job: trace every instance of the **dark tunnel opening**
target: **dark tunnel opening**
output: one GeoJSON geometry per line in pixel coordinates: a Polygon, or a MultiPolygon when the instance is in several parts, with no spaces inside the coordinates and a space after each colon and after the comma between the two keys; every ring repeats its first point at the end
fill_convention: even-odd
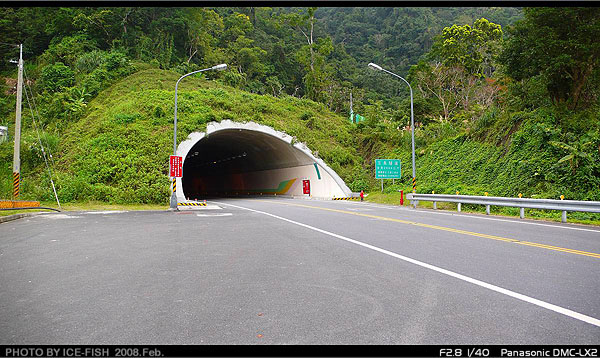
{"type": "Polygon", "coordinates": [[[317,165],[312,158],[290,144],[283,140],[263,132],[236,128],[217,131],[204,137],[194,144],[185,157],[183,167],[182,188],[186,199],[200,199],[207,197],[239,195],[278,194],[302,193],[300,181],[304,178],[314,177],[319,181],[321,177],[317,165]],[[318,180],[315,176],[315,171],[318,175],[318,180]]]}

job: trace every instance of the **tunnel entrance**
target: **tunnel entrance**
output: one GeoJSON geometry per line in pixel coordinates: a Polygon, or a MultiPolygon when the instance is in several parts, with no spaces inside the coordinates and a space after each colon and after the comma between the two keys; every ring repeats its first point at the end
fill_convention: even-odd
{"type": "Polygon", "coordinates": [[[339,176],[320,159],[315,157],[303,143],[294,143],[292,137],[268,127],[252,123],[238,123],[230,121],[208,124],[206,133],[193,133],[179,145],[177,152],[183,159],[183,177],[178,179],[177,192],[178,202],[217,196],[254,195],[289,195],[322,197],[327,198],[351,196],[351,192],[339,176]],[[310,193],[307,195],[303,182],[310,181],[310,193]]]}

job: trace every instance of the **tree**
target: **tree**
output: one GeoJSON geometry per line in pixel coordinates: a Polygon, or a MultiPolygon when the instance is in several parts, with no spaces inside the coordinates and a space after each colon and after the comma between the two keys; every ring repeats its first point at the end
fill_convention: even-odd
{"type": "Polygon", "coordinates": [[[570,109],[576,109],[581,103],[582,91],[591,79],[594,72],[600,65],[600,9],[595,7],[577,8],[549,8],[528,8],[524,10],[525,18],[509,30],[510,37],[507,42],[501,55],[500,60],[509,76],[518,81],[526,81],[533,76],[540,76],[545,80],[548,94],[554,104],[566,103],[570,109]]]}
{"type": "Polygon", "coordinates": [[[113,12],[113,10],[105,9],[101,9],[87,14],[83,12],[78,13],[73,19],[73,25],[83,30],[94,38],[101,39],[103,44],[105,45],[104,48],[108,48],[112,44],[112,40],[118,36],[123,19],[121,19],[121,22],[117,21],[118,15],[113,12]]]}
{"type": "Polygon", "coordinates": [[[192,59],[196,56],[202,59],[216,47],[217,34],[223,31],[224,26],[222,18],[212,10],[208,10],[203,8],[194,8],[186,13],[187,23],[187,38],[186,43],[187,61],[188,65],[192,59]]]}
{"type": "Polygon", "coordinates": [[[334,106],[335,98],[339,91],[340,86],[335,80],[332,66],[327,64],[327,59],[334,49],[333,42],[330,36],[316,39],[315,32],[315,26],[316,20],[315,15],[316,7],[306,8],[306,14],[301,10],[296,13],[289,14],[284,17],[287,22],[304,36],[306,43],[295,53],[296,61],[304,66],[305,70],[305,74],[302,78],[305,86],[305,92],[309,99],[323,103],[328,104],[330,108],[334,106]]]}
{"type": "Polygon", "coordinates": [[[442,119],[447,121],[453,112],[460,107],[465,111],[469,111],[474,103],[488,105],[496,96],[498,89],[491,77],[495,69],[495,61],[502,42],[502,31],[501,26],[488,21],[484,17],[474,22],[473,26],[465,25],[454,25],[443,29],[441,35],[437,37],[432,49],[418,65],[412,67],[409,73],[409,79],[414,82],[423,98],[436,98],[441,105],[442,119]]]}
{"type": "Polygon", "coordinates": [[[418,66],[413,67],[410,78],[413,78],[417,88],[420,92],[423,98],[429,98],[433,96],[440,102],[442,109],[443,120],[448,120],[452,111],[459,107],[462,98],[460,92],[464,87],[462,86],[464,75],[464,70],[460,67],[456,66],[450,67],[438,62],[432,64],[420,62],[418,66]]]}
{"type": "Polygon", "coordinates": [[[478,76],[486,75],[491,76],[494,69],[494,60],[499,51],[503,33],[500,25],[492,23],[484,18],[482,18],[474,22],[473,27],[466,25],[461,26],[457,25],[444,28],[440,37],[434,44],[429,57],[436,59],[441,60],[444,65],[451,66],[458,66],[463,68],[470,74],[478,76]]]}
{"type": "Polygon", "coordinates": [[[314,15],[317,8],[315,7],[311,7],[306,10],[306,14],[302,14],[302,12],[290,14],[288,18],[291,25],[303,34],[306,39],[309,48],[310,54],[310,67],[311,71],[314,71],[314,41],[313,37],[315,21],[315,17],[314,15]]]}
{"type": "Polygon", "coordinates": [[[306,93],[310,99],[324,103],[327,102],[325,88],[331,88],[331,82],[333,78],[331,65],[327,65],[326,59],[333,50],[332,39],[328,37],[319,39],[315,45],[311,46],[305,45],[296,53],[297,61],[305,66],[306,72],[305,76],[303,77],[306,93]]]}

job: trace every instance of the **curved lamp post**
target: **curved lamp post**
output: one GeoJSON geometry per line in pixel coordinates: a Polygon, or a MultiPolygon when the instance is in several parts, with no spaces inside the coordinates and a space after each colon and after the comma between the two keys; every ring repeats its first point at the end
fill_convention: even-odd
{"type": "Polygon", "coordinates": [[[416,191],[416,177],[415,156],[415,152],[414,129],[414,123],[413,100],[413,93],[412,88],[407,80],[404,79],[404,78],[373,63],[369,63],[368,66],[372,69],[382,71],[390,74],[400,79],[406,83],[409,87],[410,91],[411,109],[411,126],[412,148],[412,170],[413,178],[412,182],[413,192],[414,194],[416,191]]]}
{"type": "MultiPolygon", "coordinates": [[[[175,90],[174,115],[174,128],[173,151],[173,155],[176,155],[177,145],[177,97],[178,85],[181,80],[186,77],[197,73],[210,70],[214,70],[221,71],[227,68],[227,64],[220,64],[212,67],[191,72],[184,75],[180,77],[176,83],[175,90]]],[[[175,190],[173,190],[170,201],[170,209],[177,209],[177,200],[175,190]]],[[[175,178],[173,178],[173,187],[174,185],[175,178]]]]}

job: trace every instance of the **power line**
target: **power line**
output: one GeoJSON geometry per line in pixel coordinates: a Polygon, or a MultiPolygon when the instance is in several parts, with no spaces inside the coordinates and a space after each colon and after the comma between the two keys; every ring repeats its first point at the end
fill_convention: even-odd
{"type": "MultiPolygon", "coordinates": [[[[52,172],[48,163],[46,156],[44,147],[42,143],[38,128],[35,119],[31,103],[33,100],[33,92],[31,93],[32,101],[29,100],[29,95],[27,89],[28,85],[24,86],[26,90],[25,92],[27,101],[31,114],[34,126],[41,149],[46,167],[48,170],[51,183],[53,190],[59,209],[61,209],[61,207],[56,191],[54,183],[52,177],[52,172]]],[[[31,88],[30,89],[31,92],[31,88]]]]}
{"type": "MultiPolygon", "coordinates": [[[[32,100],[35,110],[36,114],[38,118],[41,118],[35,99],[33,95],[33,92],[31,86],[29,86],[28,82],[30,82],[25,69],[24,67],[23,71],[26,79],[25,84],[29,89],[31,93],[32,100]]],[[[46,145],[48,149],[48,152],[50,160],[51,161],[53,166],[55,166],[54,160],[50,150],[50,145],[46,139],[46,145]]]]}

